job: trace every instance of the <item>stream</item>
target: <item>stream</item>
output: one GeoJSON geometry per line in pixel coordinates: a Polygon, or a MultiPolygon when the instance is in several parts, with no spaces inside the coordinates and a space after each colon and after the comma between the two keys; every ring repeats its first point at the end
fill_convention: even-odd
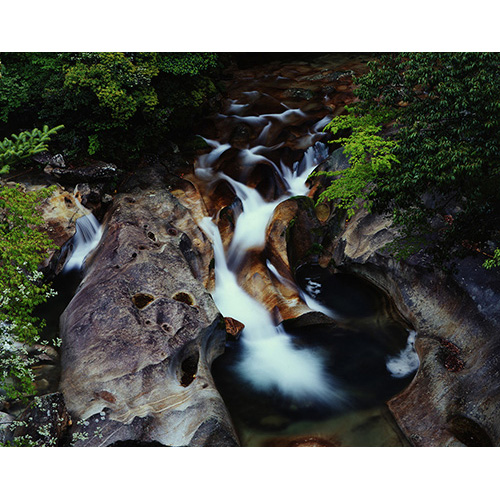
{"type": "MultiPolygon", "coordinates": [[[[308,177],[330,152],[324,127],[339,109],[335,87],[317,84],[318,80],[333,76],[319,74],[312,64],[298,64],[272,71],[257,81],[243,74],[231,88],[223,110],[213,120],[207,130],[217,135],[202,135],[212,150],[198,157],[195,163],[195,175],[207,193],[232,192],[234,199],[227,195],[210,216],[204,219],[201,226],[213,244],[215,257],[215,288],[212,295],[222,315],[236,319],[245,325],[240,341],[227,343],[226,353],[214,363],[214,379],[231,413],[243,445],[252,446],[384,446],[405,445],[383,403],[407,386],[418,367],[418,358],[413,347],[415,336],[390,311],[387,299],[370,284],[354,276],[332,273],[317,265],[304,266],[296,271],[295,283],[291,283],[265,257],[266,229],[277,206],[291,197],[309,194],[308,177]],[[311,310],[321,313],[334,321],[306,327],[288,327],[253,296],[251,286],[244,286],[249,270],[246,262],[256,257],[266,264],[268,276],[286,285],[297,288],[301,299],[311,310]],[[228,235],[218,227],[222,211],[229,207],[237,215],[232,234],[228,235]]],[[[333,75],[338,80],[337,89],[343,89],[342,80],[349,72],[338,71],[333,75]]]]}
{"type": "MultiPolygon", "coordinates": [[[[209,213],[199,224],[214,248],[215,284],[211,291],[214,301],[223,316],[236,319],[245,325],[239,340],[226,342],[226,352],[213,363],[213,377],[228,409],[242,446],[407,446],[384,403],[409,384],[418,368],[418,359],[414,347],[415,334],[394,314],[389,298],[369,283],[355,276],[336,272],[313,261],[296,269],[278,270],[265,251],[269,224],[277,207],[290,198],[305,197],[310,194],[309,175],[333,152],[323,128],[353,99],[347,88],[354,72],[364,65],[361,60],[335,55],[306,62],[270,63],[256,70],[249,68],[237,71],[227,82],[227,96],[218,115],[208,117],[200,124],[199,133],[208,147],[195,159],[191,179],[199,188],[209,213]],[[317,314],[322,320],[307,324],[283,319],[279,309],[271,306],[277,287],[294,291],[297,310],[317,314]],[[265,301],[252,285],[255,276],[264,281],[263,289],[272,298],[265,301]]],[[[93,215],[78,220],[76,235],[68,243],[65,268],[54,284],[61,294],[44,313],[50,331],[57,331],[58,319],[78,284],[84,259],[98,243],[102,230],[93,215]]]]}

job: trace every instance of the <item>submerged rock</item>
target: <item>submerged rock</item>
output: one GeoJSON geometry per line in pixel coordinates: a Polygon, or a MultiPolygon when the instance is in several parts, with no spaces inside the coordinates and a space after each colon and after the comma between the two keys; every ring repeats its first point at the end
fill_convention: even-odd
{"type": "MultiPolygon", "coordinates": [[[[212,361],[223,352],[226,334],[223,319],[203,284],[212,258],[211,244],[198,228],[189,211],[160,184],[151,189],[136,188],[129,193],[117,196],[104,223],[104,234],[95,252],[87,261],[87,270],[80,287],[61,318],[62,356],[62,374],[61,387],[68,409],[90,438],[75,443],[84,446],[107,446],[120,441],[130,441],[175,446],[236,445],[238,441],[225,406],[214,384],[210,371],[212,361]]],[[[75,426],[74,433],[81,432],[75,426]]]]}

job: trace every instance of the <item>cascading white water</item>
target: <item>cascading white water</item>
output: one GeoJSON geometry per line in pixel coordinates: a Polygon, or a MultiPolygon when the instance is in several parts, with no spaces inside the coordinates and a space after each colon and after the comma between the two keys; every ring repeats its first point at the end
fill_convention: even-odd
{"type": "Polygon", "coordinates": [[[318,142],[307,149],[302,160],[294,163],[292,169],[287,168],[284,164],[281,165],[282,169],[283,179],[288,187],[289,193],[293,196],[302,195],[306,195],[309,191],[306,184],[307,179],[320,162],[327,157],[328,149],[326,145],[320,142],[318,142]]]}
{"type": "Polygon", "coordinates": [[[214,249],[216,287],[212,295],[216,304],[223,315],[233,317],[246,325],[241,339],[243,346],[244,356],[237,366],[240,375],[258,390],[268,391],[276,389],[286,396],[295,400],[312,400],[331,405],[340,405],[344,399],[342,391],[336,386],[335,382],[326,372],[320,355],[312,350],[296,348],[281,326],[275,326],[270,314],[262,305],[243,290],[237,282],[236,276],[228,267],[219,230],[210,218],[205,218],[200,226],[212,240],[214,249]]]}
{"type": "Polygon", "coordinates": [[[417,332],[415,331],[410,331],[408,337],[406,346],[400,353],[394,356],[390,356],[387,358],[386,367],[393,377],[398,378],[406,377],[417,370],[419,366],[419,359],[415,349],[415,343],[417,332]]]}
{"type": "Polygon", "coordinates": [[[81,269],[87,256],[98,244],[102,235],[102,230],[101,226],[93,214],[91,213],[79,218],[76,222],[76,231],[71,241],[72,251],[64,266],[63,271],[64,272],[70,271],[76,269],[81,269]]]}
{"type": "MultiPolygon", "coordinates": [[[[311,310],[320,312],[332,318],[336,318],[338,315],[333,311],[322,304],[316,300],[314,291],[308,286],[305,292],[298,288],[298,291],[301,298],[311,310]]],[[[266,264],[268,268],[275,277],[282,283],[295,289],[295,285],[284,278],[279,273],[275,266],[274,266],[267,259],[266,264]]],[[[316,284],[320,286],[322,285],[316,284]]]]}
{"type": "MultiPolygon", "coordinates": [[[[222,173],[214,173],[210,168],[227,146],[212,141],[206,141],[215,149],[199,161],[196,175],[205,180],[211,173],[211,180],[224,179],[231,185],[242,204],[242,211],[236,220],[234,233],[226,257],[218,228],[210,218],[205,218],[200,225],[213,242],[215,261],[215,288],[213,298],[222,314],[237,319],[245,325],[241,339],[244,355],[237,367],[240,376],[259,390],[268,391],[276,389],[282,394],[296,401],[314,401],[339,407],[345,400],[343,393],[331,376],[327,374],[320,354],[311,349],[297,348],[281,326],[276,326],[269,312],[239,286],[234,271],[249,249],[264,247],[266,228],[277,205],[291,196],[307,194],[306,179],[326,154],[327,149],[324,144],[313,145],[305,152],[303,160],[294,164],[291,170],[283,165],[277,171],[288,188],[288,192],[276,200],[266,201],[258,191],[222,173]]],[[[259,117],[244,117],[248,120],[276,119],[287,121],[295,117],[305,115],[299,110],[288,110],[280,115],[263,115],[259,117]]],[[[262,150],[260,145],[243,153],[248,163],[252,163],[262,150]]],[[[311,297],[303,297],[318,310],[332,314],[311,297]]],[[[262,128],[268,131],[271,121],[262,128]]],[[[232,110],[238,109],[233,101],[232,110]]]]}

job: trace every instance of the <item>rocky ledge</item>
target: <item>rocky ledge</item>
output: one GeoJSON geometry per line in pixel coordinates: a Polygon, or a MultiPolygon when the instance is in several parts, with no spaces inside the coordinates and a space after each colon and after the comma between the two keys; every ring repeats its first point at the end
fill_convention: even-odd
{"type": "MultiPolygon", "coordinates": [[[[418,334],[415,345],[420,361],[420,368],[411,384],[387,403],[399,426],[411,443],[416,446],[500,446],[500,337],[499,333],[500,271],[482,269],[482,259],[470,257],[457,263],[457,272],[451,275],[441,272],[429,263],[423,253],[401,262],[388,253],[385,246],[394,240],[397,231],[392,226],[390,217],[371,214],[361,208],[348,224],[339,226],[339,219],[334,210],[323,224],[322,253],[318,259],[333,264],[336,269],[363,277],[384,291],[392,300],[399,313],[418,334]]],[[[347,165],[339,150],[321,168],[339,171],[347,165]]]]}
{"type": "Polygon", "coordinates": [[[149,182],[137,183],[126,192],[117,196],[104,221],[105,230],[99,245],[87,263],[82,283],[61,318],[61,334],[63,341],[61,391],[74,423],[71,429],[72,436],[84,436],[75,443],[85,446],[105,446],[124,444],[151,444],[173,446],[230,446],[239,444],[229,416],[212,379],[210,368],[212,361],[223,352],[226,335],[224,321],[203,284],[207,279],[212,255],[211,244],[198,228],[189,211],[166,188],[164,181],[165,172],[160,167],[140,175],[149,182]]]}

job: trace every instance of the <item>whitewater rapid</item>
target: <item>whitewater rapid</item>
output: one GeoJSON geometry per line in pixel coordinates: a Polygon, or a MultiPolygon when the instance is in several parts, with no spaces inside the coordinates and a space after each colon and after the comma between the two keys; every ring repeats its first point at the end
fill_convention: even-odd
{"type": "MultiPolygon", "coordinates": [[[[204,139],[213,148],[211,152],[200,157],[195,172],[198,178],[207,181],[225,180],[229,184],[242,204],[242,211],[236,220],[234,233],[226,255],[218,227],[209,216],[201,222],[201,227],[213,243],[215,266],[215,289],[212,294],[215,302],[222,314],[236,319],[245,325],[241,339],[244,354],[236,367],[240,377],[252,385],[255,389],[268,392],[277,390],[280,394],[297,402],[317,402],[337,406],[345,402],[345,396],[338,384],[326,370],[325,362],[320,353],[312,349],[297,348],[281,326],[275,324],[271,315],[262,305],[239,286],[235,272],[249,250],[264,248],[266,229],[275,209],[280,203],[293,196],[308,195],[306,180],[316,167],[327,155],[327,145],[317,141],[305,151],[303,158],[289,167],[281,162],[279,166],[267,159],[262,153],[279,148],[281,144],[268,147],[258,145],[252,148],[241,150],[239,154],[244,166],[250,166],[263,161],[272,165],[287,188],[286,193],[271,201],[266,201],[257,190],[242,183],[223,173],[214,171],[213,166],[219,157],[232,146],[215,141],[204,139]]],[[[301,110],[287,110],[281,114],[262,115],[257,117],[240,117],[242,121],[258,122],[263,128],[257,140],[265,140],[274,119],[287,123],[295,117],[303,117],[301,110]]],[[[302,298],[311,309],[333,316],[333,312],[321,305],[312,296],[302,292],[302,298]]],[[[309,134],[314,137],[326,121],[323,117],[309,134]]],[[[245,108],[233,102],[230,110],[237,112],[245,108]]],[[[268,261],[268,268],[279,279],[284,280],[268,261]]]]}

